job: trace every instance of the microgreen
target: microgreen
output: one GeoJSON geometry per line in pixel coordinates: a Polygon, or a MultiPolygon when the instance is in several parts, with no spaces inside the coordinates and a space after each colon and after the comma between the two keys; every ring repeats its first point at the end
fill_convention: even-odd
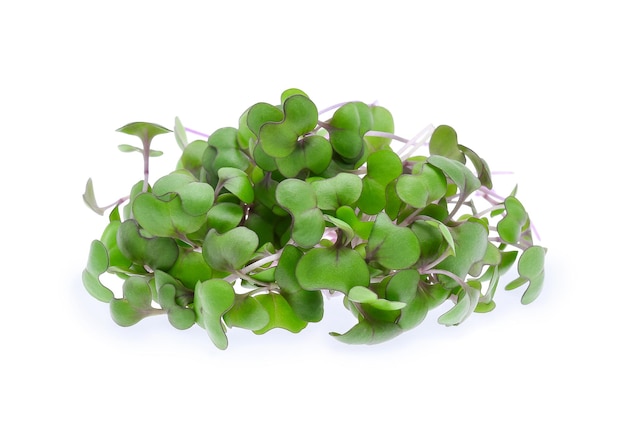
{"type": "Polygon", "coordinates": [[[120,326],[132,326],[148,316],[165,315],[174,328],[184,330],[198,324],[217,348],[227,349],[229,329],[245,329],[260,335],[276,328],[297,333],[324,317],[325,291],[342,295],[345,308],[357,321],[344,333],[330,332],[335,339],[350,344],[373,344],[387,341],[418,326],[430,312],[440,308],[438,322],[446,326],[458,325],[473,314],[493,311],[500,280],[513,267],[518,272],[503,290],[525,289],[520,298],[523,305],[535,301],[543,288],[546,249],[534,243],[530,216],[514,191],[506,197],[495,194],[489,166],[477,153],[460,143],[455,129],[443,124],[409,140],[395,134],[392,113],[382,106],[350,101],[321,111],[301,89],[284,90],[277,105],[259,101],[242,112],[237,127],[222,127],[207,135],[185,128],[176,116],[172,130],[156,124],[135,121],[117,130],[140,138],[141,145],[120,144],[121,152],[139,152],[143,158],[143,180],[131,182],[129,191],[108,206],[98,205],[92,180],[88,179],[83,197],[88,207],[109,219],[100,238],[91,242],[82,279],[86,291],[97,300],[109,304],[112,319],[120,326]],[[171,133],[182,152],[175,169],[150,183],[149,161],[162,154],[150,147],[155,136],[171,133]]]}

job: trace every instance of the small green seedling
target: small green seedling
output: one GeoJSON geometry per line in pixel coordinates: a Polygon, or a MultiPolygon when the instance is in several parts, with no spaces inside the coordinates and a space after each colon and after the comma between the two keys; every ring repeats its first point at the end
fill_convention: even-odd
{"type": "Polygon", "coordinates": [[[437,321],[446,326],[457,326],[474,313],[489,312],[495,308],[494,296],[501,277],[517,263],[518,276],[505,286],[505,291],[524,287],[521,303],[532,303],[542,291],[546,248],[534,244],[530,218],[515,192],[503,199],[493,192],[489,165],[472,150],[459,143],[455,130],[441,124],[421,139],[407,140],[395,134],[393,117],[385,107],[350,101],[321,113],[306,93],[294,88],[282,93],[279,104],[255,103],[241,114],[238,127],[223,127],[206,136],[185,128],[177,117],[172,130],[152,123],[134,122],[117,131],[140,138],[140,146],[120,145],[121,152],[139,152],[143,158],[143,178],[132,184],[128,193],[107,207],[98,205],[90,178],[83,197],[89,207],[102,216],[108,211],[109,221],[100,238],[91,242],[86,267],[82,274],[83,285],[92,297],[109,305],[112,319],[121,326],[130,326],[151,315],[165,315],[177,330],[199,325],[218,349],[228,348],[227,330],[238,328],[261,334],[279,328],[295,333],[324,318],[324,291],[342,295],[345,307],[356,319],[354,327],[343,333],[330,333],[335,339],[352,344],[372,344],[386,341],[421,324],[429,312],[449,302],[437,321]],[[175,169],[150,184],[149,159],[162,153],[150,148],[154,137],[172,132],[182,154],[175,169]],[[202,137],[190,143],[187,138],[189,132],[202,137]],[[326,112],[334,112],[330,118],[322,119],[326,112]]]}

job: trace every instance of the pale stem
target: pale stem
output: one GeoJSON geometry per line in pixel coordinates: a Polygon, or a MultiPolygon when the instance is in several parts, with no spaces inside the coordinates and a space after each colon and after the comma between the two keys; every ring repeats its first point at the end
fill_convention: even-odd
{"type": "Polygon", "coordinates": [[[100,208],[107,209],[108,209],[119,205],[126,201],[131,197],[129,196],[125,196],[118,199],[118,200],[106,206],[100,208]]]}
{"type": "Polygon", "coordinates": [[[505,198],[498,194],[494,191],[483,186],[482,185],[479,189],[483,195],[484,198],[490,202],[492,202],[494,198],[495,199],[502,201],[504,201],[505,198]]]}
{"type": "Polygon", "coordinates": [[[535,235],[536,236],[538,241],[541,241],[541,238],[538,231],[532,221],[531,220],[530,226],[532,231],[535,235]]]}
{"type": "Polygon", "coordinates": [[[419,215],[423,210],[423,208],[418,208],[408,216],[400,223],[397,225],[402,226],[407,226],[411,224],[416,220],[419,215]]]}
{"type": "Polygon", "coordinates": [[[404,161],[412,156],[415,151],[427,143],[435,129],[433,125],[428,125],[417,134],[407,143],[401,148],[398,150],[397,155],[404,161]]]}
{"type": "Polygon", "coordinates": [[[445,221],[445,222],[449,222],[460,209],[464,204],[464,201],[458,200],[460,201],[457,201],[454,208],[453,209],[446,218],[445,221]]]}
{"type": "Polygon", "coordinates": [[[202,137],[207,138],[209,137],[209,135],[195,130],[190,128],[184,127],[185,131],[189,132],[202,137]]]}
{"type": "Polygon", "coordinates": [[[282,249],[281,251],[271,255],[267,256],[256,261],[241,269],[241,273],[247,274],[256,269],[259,268],[268,263],[270,263],[279,259],[282,253],[282,249]]]}
{"type": "Polygon", "coordinates": [[[269,292],[273,290],[278,290],[279,286],[275,283],[271,283],[266,286],[259,287],[255,289],[248,292],[247,291],[247,295],[251,296],[258,293],[265,292],[265,291],[269,292]]]}
{"type": "Polygon", "coordinates": [[[405,138],[392,133],[372,130],[365,133],[365,136],[375,136],[387,138],[395,140],[402,142],[406,144],[411,142],[411,140],[405,138]]]}
{"type": "Polygon", "coordinates": [[[475,217],[480,218],[485,215],[491,212],[505,208],[503,204],[497,204],[480,212],[476,214],[475,213],[475,217]]]}
{"type": "Polygon", "coordinates": [[[432,271],[433,268],[444,260],[449,256],[451,255],[451,249],[449,246],[444,253],[435,260],[432,262],[421,268],[420,269],[420,273],[424,274],[432,271]]]}
{"type": "Polygon", "coordinates": [[[449,271],[440,269],[432,269],[428,271],[428,273],[433,274],[438,274],[445,275],[453,279],[465,290],[471,289],[470,288],[470,286],[461,278],[457,275],[449,271]]]}
{"type": "Polygon", "coordinates": [[[505,242],[499,237],[490,237],[487,239],[491,242],[503,243],[510,246],[517,248],[523,251],[527,249],[532,246],[532,243],[524,242],[520,242],[515,244],[511,243],[505,242]]]}
{"type": "Polygon", "coordinates": [[[144,178],[143,183],[142,192],[147,192],[149,184],[149,169],[150,147],[150,142],[146,140],[143,140],[143,150],[144,172],[144,178]]]}
{"type": "Polygon", "coordinates": [[[238,278],[245,280],[253,284],[260,284],[266,286],[269,284],[258,280],[256,280],[246,274],[245,274],[240,270],[234,270],[231,275],[228,276],[224,278],[225,281],[230,282],[234,282],[238,278]]]}
{"type": "Polygon", "coordinates": [[[318,120],[318,123],[317,123],[319,127],[325,129],[329,131],[332,129],[332,126],[327,123],[320,120],[318,120]]]}
{"type": "Polygon", "coordinates": [[[333,110],[337,109],[349,103],[350,102],[341,102],[325,108],[319,111],[318,114],[321,115],[333,110]]]}

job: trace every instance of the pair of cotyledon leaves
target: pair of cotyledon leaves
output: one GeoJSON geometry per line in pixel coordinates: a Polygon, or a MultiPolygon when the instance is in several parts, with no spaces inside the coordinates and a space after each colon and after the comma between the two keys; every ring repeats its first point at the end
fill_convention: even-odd
{"type": "MultiPolygon", "coordinates": [[[[265,171],[278,171],[286,178],[296,177],[304,171],[320,175],[334,163],[334,175],[343,168],[352,169],[365,159],[368,150],[379,150],[389,145],[390,138],[366,135],[370,130],[393,132],[393,117],[384,107],[370,106],[360,102],[352,102],[339,107],[320,133],[327,133],[327,138],[317,133],[320,122],[317,107],[304,93],[298,90],[289,90],[283,94],[280,107],[267,103],[258,103],[249,108],[240,118],[240,126],[236,134],[237,141],[243,149],[248,148],[256,164],[265,171]]],[[[220,164],[211,162],[210,157],[213,153],[208,153],[206,164],[218,169],[220,164]]],[[[214,133],[209,139],[209,146],[215,146],[212,136],[224,134],[214,133]]],[[[231,129],[227,129],[232,144],[232,136],[235,132],[231,129]]]]}

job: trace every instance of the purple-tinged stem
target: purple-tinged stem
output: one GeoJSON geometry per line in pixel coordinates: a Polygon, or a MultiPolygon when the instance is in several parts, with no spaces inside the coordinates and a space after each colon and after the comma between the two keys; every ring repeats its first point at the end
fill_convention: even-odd
{"type": "Polygon", "coordinates": [[[380,131],[371,130],[367,132],[366,131],[365,136],[373,136],[382,137],[399,141],[404,143],[408,143],[412,141],[392,133],[380,131]]]}
{"type": "Polygon", "coordinates": [[[149,169],[150,147],[150,142],[148,141],[144,141],[143,144],[143,149],[144,171],[144,178],[143,183],[142,192],[146,192],[148,191],[149,181],[149,169]]]}
{"type": "Polygon", "coordinates": [[[104,209],[112,208],[121,204],[126,201],[131,197],[129,196],[125,196],[118,199],[118,200],[106,206],[102,207],[104,209]]]}
{"type": "Polygon", "coordinates": [[[190,128],[184,127],[185,131],[189,132],[202,137],[208,138],[209,136],[209,135],[195,130],[190,128]]]}
{"type": "Polygon", "coordinates": [[[432,134],[435,129],[433,125],[428,125],[417,134],[408,142],[404,145],[398,150],[397,155],[404,161],[411,157],[414,152],[418,149],[424,145],[426,145],[432,134]]]}

